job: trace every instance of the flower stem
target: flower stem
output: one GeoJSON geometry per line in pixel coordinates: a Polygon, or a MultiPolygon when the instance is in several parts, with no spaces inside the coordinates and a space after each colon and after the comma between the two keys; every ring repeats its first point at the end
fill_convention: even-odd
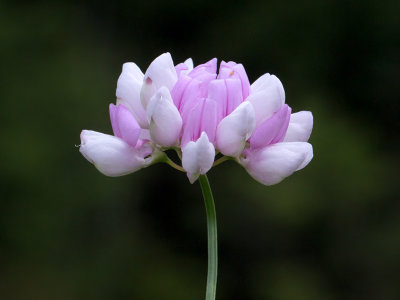
{"type": "Polygon", "coordinates": [[[224,156],[218,159],[213,163],[213,167],[214,167],[228,160],[230,160],[233,158],[228,156],[224,156]]]}
{"type": "Polygon", "coordinates": [[[165,163],[179,171],[184,172],[186,171],[180,166],[171,160],[164,152],[160,152],[159,156],[151,162],[154,163],[161,162],[165,163]]]}
{"type": "Polygon", "coordinates": [[[180,166],[175,163],[170,159],[167,156],[167,160],[166,158],[165,163],[166,163],[177,170],[183,172],[185,172],[185,170],[180,166]]]}
{"type": "Polygon", "coordinates": [[[215,207],[214,200],[211,189],[208,179],[206,175],[200,175],[199,180],[202,191],[206,209],[207,220],[208,242],[208,270],[207,279],[206,296],[205,300],[215,300],[216,293],[217,275],[218,261],[217,228],[216,212],[215,207]]]}

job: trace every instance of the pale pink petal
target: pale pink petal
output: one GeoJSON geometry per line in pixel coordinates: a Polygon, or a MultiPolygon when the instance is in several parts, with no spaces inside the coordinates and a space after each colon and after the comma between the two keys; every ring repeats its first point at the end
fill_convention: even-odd
{"type": "Polygon", "coordinates": [[[308,141],[312,131],[313,125],[313,114],[309,111],[301,111],[291,115],[289,124],[284,140],[286,142],[296,142],[294,141],[304,142],[308,141]]]}
{"type": "Polygon", "coordinates": [[[206,67],[202,67],[202,68],[194,70],[196,73],[195,79],[188,75],[181,75],[171,92],[172,97],[176,106],[181,113],[184,120],[186,119],[188,114],[197,104],[199,98],[207,98],[208,88],[209,82],[215,78],[215,74],[212,74],[206,71],[206,67]]]}
{"type": "Polygon", "coordinates": [[[181,75],[187,74],[188,68],[187,64],[181,63],[177,65],[176,64],[175,68],[178,78],[178,80],[181,75]]]}
{"type": "Polygon", "coordinates": [[[217,122],[217,106],[215,101],[211,99],[204,99],[203,103],[203,107],[201,125],[201,132],[205,132],[207,135],[210,142],[214,144],[216,136],[217,122]]]}
{"type": "Polygon", "coordinates": [[[112,176],[112,177],[125,175],[136,171],[148,165],[141,150],[136,149],[128,144],[120,138],[98,132],[87,130],[83,130],[81,134],[81,140],[80,151],[85,158],[90,162],[95,165],[100,172],[108,176],[112,176]]]}
{"type": "Polygon", "coordinates": [[[192,141],[186,144],[182,151],[182,166],[186,171],[189,179],[191,183],[194,183],[201,174],[205,174],[211,168],[214,161],[215,153],[215,149],[212,143],[209,142],[207,135],[204,131],[196,142],[192,141]]]}
{"type": "Polygon", "coordinates": [[[248,156],[244,159],[241,159],[240,162],[251,176],[262,184],[271,185],[278,183],[290,175],[294,172],[303,168],[310,162],[313,156],[313,150],[311,144],[304,142],[293,142],[291,143],[279,143],[268,146],[264,148],[246,152],[248,156]]]}
{"type": "Polygon", "coordinates": [[[240,105],[243,101],[242,91],[242,87],[241,83],[239,79],[231,78],[233,79],[224,79],[227,91],[227,106],[224,115],[225,116],[229,115],[234,109],[240,105]]]}
{"type": "Polygon", "coordinates": [[[200,129],[202,114],[203,105],[202,101],[196,105],[187,115],[187,121],[184,121],[183,132],[181,142],[181,147],[183,148],[191,141],[195,141],[199,138],[200,134],[200,129]]]}
{"type": "Polygon", "coordinates": [[[262,148],[270,144],[280,142],[282,139],[288,127],[290,116],[291,109],[285,103],[278,112],[258,126],[252,135],[249,141],[252,149],[262,148]]]}
{"type": "Polygon", "coordinates": [[[275,137],[272,141],[272,143],[277,143],[282,142],[286,134],[290,120],[291,114],[291,108],[285,104],[284,107],[288,108],[284,111],[286,111],[286,116],[283,116],[284,120],[284,121],[281,126],[280,129],[275,137]]]}
{"type": "Polygon", "coordinates": [[[235,65],[237,65],[238,64],[232,61],[228,62],[222,61],[220,65],[218,76],[217,78],[220,79],[224,79],[231,78],[229,77],[236,75],[237,78],[237,74],[235,74],[235,73],[233,69],[235,65]]]}
{"type": "Polygon", "coordinates": [[[176,71],[170,53],[164,53],[155,59],[150,65],[144,75],[144,80],[141,92],[141,101],[142,105],[146,108],[148,103],[150,99],[157,90],[163,86],[167,87],[170,92],[178,79],[176,71]]]}
{"type": "Polygon", "coordinates": [[[225,117],[231,113],[243,100],[241,83],[239,79],[234,78],[232,79],[222,79],[212,80],[209,85],[208,90],[208,98],[214,100],[217,104],[217,109],[218,121],[222,120],[225,117]]]}
{"type": "Polygon", "coordinates": [[[186,75],[181,75],[178,80],[176,84],[174,86],[171,92],[171,96],[176,107],[179,109],[181,105],[183,94],[184,96],[185,91],[189,84],[192,80],[192,78],[186,75]]]}
{"type": "Polygon", "coordinates": [[[229,115],[222,120],[219,124],[217,129],[216,140],[217,149],[223,154],[229,156],[237,157],[241,154],[245,146],[246,141],[250,136],[255,128],[255,115],[254,110],[252,106],[249,102],[243,102],[229,115]]]}
{"type": "Polygon", "coordinates": [[[285,142],[281,143],[276,144],[278,145],[283,144],[282,147],[283,147],[287,150],[298,153],[302,153],[305,155],[304,159],[301,164],[297,167],[295,171],[298,171],[302,169],[307,166],[312,159],[313,157],[313,150],[312,145],[306,142],[285,142]]]}
{"type": "Polygon", "coordinates": [[[214,143],[215,139],[216,130],[217,124],[217,119],[216,104],[214,100],[201,98],[197,104],[188,114],[187,120],[184,126],[181,144],[183,149],[188,142],[192,141],[196,141],[200,136],[202,132],[206,133],[211,143],[214,143]]]}
{"type": "Polygon", "coordinates": [[[251,102],[255,110],[256,114],[256,120],[257,126],[270,117],[277,111],[281,108],[285,101],[285,95],[283,87],[277,76],[266,74],[262,76],[251,85],[251,90],[250,94],[247,98],[247,101],[251,102]]]}
{"type": "Polygon", "coordinates": [[[198,75],[195,79],[201,82],[200,87],[200,88],[202,92],[202,97],[206,97],[207,95],[209,82],[210,83],[213,79],[214,81],[216,76],[217,75],[206,72],[202,72],[204,73],[198,75]]]}
{"type": "Polygon", "coordinates": [[[140,96],[142,107],[144,107],[145,110],[150,100],[153,96],[157,90],[157,87],[153,82],[151,78],[148,78],[143,81],[142,87],[140,92],[140,96]]]}
{"type": "Polygon", "coordinates": [[[207,62],[208,63],[201,64],[195,67],[188,75],[193,78],[197,78],[198,76],[202,76],[204,73],[205,72],[213,74],[216,74],[217,66],[217,60],[218,59],[214,58],[207,62]]]}
{"type": "Polygon", "coordinates": [[[111,104],[109,105],[109,109],[110,119],[111,123],[114,135],[114,136],[121,137],[120,130],[119,132],[119,127],[117,121],[117,108],[115,105],[111,104]]]}
{"type": "Polygon", "coordinates": [[[181,63],[175,66],[175,69],[177,73],[178,79],[181,75],[185,75],[189,73],[193,68],[193,60],[190,58],[189,58],[183,63],[181,63]]]}
{"type": "Polygon", "coordinates": [[[223,61],[222,60],[219,71],[218,79],[222,79],[235,78],[240,80],[241,84],[243,99],[247,98],[250,92],[250,83],[248,77],[244,68],[242,64],[237,64],[234,62],[229,62],[227,63],[223,61]]]}
{"type": "Polygon", "coordinates": [[[170,90],[172,89],[177,80],[177,76],[171,55],[168,53],[164,53],[156,58],[149,66],[144,76],[144,79],[150,78],[153,82],[156,86],[158,90],[161,86],[166,86],[170,90]]]}
{"type": "Polygon", "coordinates": [[[210,82],[209,87],[208,94],[208,98],[213,100],[216,102],[217,106],[217,116],[218,122],[223,119],[226,115],[227,108],[228,104],[228,94],[225,82],[225,80],[214,80],[210,82]]]}
{"type": "Polygon", "coordinates": [[[183,121],[186,125],[186,120],[191,110],[198,104],[199,100],[200,99],[205,97],[205,93],[202,89],[202,82],[196,79],[192,79],[188,85],[187,86],[182,96],[182,99],[179,108],[179,110],[182,116],[183,121]]]}
{"type": "Polygon", "coordinates": [[[217,79],[212,81],[211,81],[208,88],[208,98],[214,100],[217,105],[217,118],[218,122],[222,120],[222,119],[226,117],[226,112],[228,109],[228,91],[226,87],[226,83],[224,79],[217,79]]]}
{"type": "Polygon", "coordinates": [[[194,66],[192,58],[189,58],[185,60],[184,63],[188,68],[189,72],[190,71],[192,70],[194,66]]]}
{"type": "Polygon", "coordinates": [[[131,113],[126,107],[121,104],[117,106],[111,103],[109,107],[110,111],[110,117],[114,134],[116,136],[122,139],[126,142],[133,147],[135,147],[139,138],[141,130],[139,125],[136,120],[131,113]]]}
{"type": "Polygon", "coordinates": [[[178,141],[182,126],[182,119],[177,108],[174,104],[168,89],[165,87],[161,87],[151,99],[147,107],[147,114],[150,125],[150,134],[153,142],[162,146],[167,147],[178,145],[178,141]]]}
{"type": "Polygon", "coordinates": [[[128,108],[139,124],[143,128],[148,128],[148,124],[146,118],[146,114],[140,100],[140,92],[143,82],[143,74],[136,64],[132,63],[124,63],[123,66],[122,72],[118,79],[116,93],[117,100],[117,104],[122,104],[128,108]]]}
{"type": "Polygon", "coordinates": [[[268,73],[266,73],[258,78],[252,85],[251,83],[250,93],[256,93],[262,91],[271,87],[275,87],[277,89],[281,99],[282,99],[282,105],[285,101],[285,92],[282,84],[280,80],[274,75],[272,75],[268,73]]]}

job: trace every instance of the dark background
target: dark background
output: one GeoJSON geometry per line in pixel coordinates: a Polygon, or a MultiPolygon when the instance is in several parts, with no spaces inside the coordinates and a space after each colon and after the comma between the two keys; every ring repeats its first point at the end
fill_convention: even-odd
{"type": "Polygon", "coordinates": [[[162,52],[170,51],[176,64],[191,56],[197,65],[214,57],[243,63],[252,82],[265,72],[276,74],[284,84],[287,102],[295,111],[310,110],[314,115],[314,130],[310,141],[314,147],[314,158],[308,167],[275,186],[267,187],[255,182],[239,165],[229,162],[209,171],[209,178],[214,189],[219,225],[220,266],[217,299],[237,300],[400,299],[400,277],[399,98],[400,42],[399,1],[226,1],[72,1],[42,1],[34,2],[0,1],[0,129],[1,139],[0,165],[0,299],[172,299],[204,299],[207,257],[205,212],[198,183],[190,185],[185,175],[163,165],[156,165],[121,178],[106,178],[83,158],[76,147],[81,128],[111,133],[107,104],[115,100],[115,87],[123,62],[134,61],[145,71],[149,63],[162,52]]]}

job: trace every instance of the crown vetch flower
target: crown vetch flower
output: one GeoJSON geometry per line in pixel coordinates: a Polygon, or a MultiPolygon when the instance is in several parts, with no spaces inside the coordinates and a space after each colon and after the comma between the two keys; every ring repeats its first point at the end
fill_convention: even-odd
{"type": "Polygon", "coordinates": [[[294,172],[305,167],[313,157],[313,148],[308,142],[313,126],[313,117],[311,112],[303,111],[291,114],[291,109],[285,102],[285,93],[281,82],[276,76],[268,74],[262,75],[251,86],[243,65],[232,62],[221,62],[217,75],[217,59],[213,59],[203,64],[193,67],[193,61],[189,59],[175,66],[170,53],[165,53],[153,60],[144,75],[135,63],[125,63],[118,81],[116,93],[117,101],[116,105],[110,103],[110,117],[114,136],[86,130],[82,130],[80,152],[104,174],[110,176],[118,176],[130,173],[158,162],[165,162],[179,169],[186,171],[190,182],[196,181],[199,176],[209,171],[211,167],[229,158],[241,164],[254,179],[266,185],[276,184],[294,172]],[[163,151],[167,149],[175,149],[182,160],[182,168],[172,162],[163,151]],[[214,162],[215,156],[218,152],[225,156],[214,162]]]}

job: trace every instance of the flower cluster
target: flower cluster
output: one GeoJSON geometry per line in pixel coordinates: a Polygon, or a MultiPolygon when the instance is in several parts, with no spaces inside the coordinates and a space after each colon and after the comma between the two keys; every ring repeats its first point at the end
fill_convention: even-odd
{"type": "Polygon", "coordinates": [[[313,148],[308,142],[313,126],[313,118],[311,112],[303,111],[291,114],[291,109],[285,102],[285,92],[279,79],[275,75],[266,74],[260,77],[251,86],[243,65],[232,62],[222,62],[217,73],[217,59],[213,59],[206,63],[194,67],[191,58],[175,66],[169,53],[165,53],[154,59],[144,75],[135,63],[125,63],[118,81],[116,93],[117,99],[116,105],[110,103],[110,117],[114,136],[87,130],[82,130],[80,152],[104,174],[110,176],[118,176],[128,174],[158,162],[166,162],[186,172],[191,183],[218,163],[229,158],[241,164],[253,178],[266,185],[276,184],[294,172],[305,167],[313,157],[313,148]],[[164,154],[166,149],[175,149],[182,161],[182,167],[176,165],[164,154]],[[214,159],[219,152],[223,156],[217,160],[214,159]]]}

